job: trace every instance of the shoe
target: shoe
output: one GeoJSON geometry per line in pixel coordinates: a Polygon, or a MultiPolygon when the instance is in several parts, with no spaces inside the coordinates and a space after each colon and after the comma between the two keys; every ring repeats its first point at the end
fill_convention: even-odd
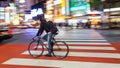
{"type": "Polygon", "coordinates": [[[48,54],[43,55],[47,57],[52,57],[52,55],[48,54]]]}

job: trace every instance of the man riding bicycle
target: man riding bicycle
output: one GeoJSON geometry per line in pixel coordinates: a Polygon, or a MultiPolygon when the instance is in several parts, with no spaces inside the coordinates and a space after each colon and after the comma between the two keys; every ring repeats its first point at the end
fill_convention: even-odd
{"type": "Polygon", "coordinates": [[[41,35],[43,32],[45,30],[47,34],[44,36],[47,36],[48,48],[48,54],[44,55],[48,57],[49,57],[53,56],[50,54],[52,53],[53,45],[51,40],[53,35],[56,35],[58,31],[58,30],[55,24],[51,21],[46,21],[43,15],[40,15],[39,17],[40,23],[41,21],[40,27],[38,31],[36,36],[41,36],[41,35]]]}

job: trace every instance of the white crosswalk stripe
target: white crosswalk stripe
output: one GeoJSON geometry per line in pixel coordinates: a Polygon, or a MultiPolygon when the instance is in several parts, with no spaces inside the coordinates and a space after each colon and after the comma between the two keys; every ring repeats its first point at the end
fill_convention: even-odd
{"type": "MultiPolygon", "coordinates": [[[[112,45],[110,43],[104,42],[106,43],[102,42],[101,43],[99,42],[72,42],[68,41],[65,43],[69,44],[73,44],[86,45],[112,45]]],[[[45,42],[43,43],[47,44],[47,42],[45,42]]],[[[58,39],[58,41],[59,41],[59,40],[58,39]]]]}
{"type": "MultiPolygon", "coordinates": [[[[111,46],[107,47],[105,47],[101,46],[103,47],[90,46],[69,46],[69,49],[84,49],[88,50],[86,49],[91,50],[117,50],[113,47],[109,47],[111,46]]],[[[60,46],[60,48],[64,48],[63,49],[67,47],[63,46],[60,46]]],[[[38,48],[41,48],[41,46],[38,46],[38,48]]],[[[58,47],[53,47],[56,48],[58,47]]]]}
{"type": "MultiPolygon", "coordinates": [[[[91,57],[104,58],[116,58],[120,59],[120,54],[118,53],[100,53],[86,52],[70,52],[68,56],[72,56],[83,57],[91,57]]],[[[37,54],[35,55],[39,54],[39,51],[33,51],[32,53],[37,54]]],[[[21,54],[25,54],[29,55],[28,51],[26,51],[21,54]]],[[[44,54],[48,53],[46,52],[48,51],[44,51],[44,54]]],[[[59,52],[62,54],[64,54],[64,52],[59,52]]]]}
{"type": "Polygon", "coordinates": [[[69,41],[74,42],[72,41],[77,42],[90,41],[88,42],[92,41],[94,42],[95,41],[108,41],[103,39],[99,40],[62,40],[64,39],[58,41],[67,41],[71,42],[69,41]]]}
{"type": "Polygon", "coordinates": [[[69,61],[55,60],[50,60],[38,59],[34,59],[20,58],[14,58],[10,59],[10,60],[3,63],[4,64],[18,65],[33,66],[40,66],[53,67],[68,68],[120,68],[120,64],[116,64],[106,63],[101,63],[87,62],[81,62],[69,61]]]}

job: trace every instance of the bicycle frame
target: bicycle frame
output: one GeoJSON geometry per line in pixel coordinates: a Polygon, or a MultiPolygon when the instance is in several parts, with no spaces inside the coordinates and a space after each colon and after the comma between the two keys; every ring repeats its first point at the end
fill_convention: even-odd
{"type": "MultiPolygon", "coordinates": [[[[42,38],[39,38],[38,43],[42,44],[45,48],[47,48],[48,51],[48,48],[46,44],[44,44],[44,41],[43,43],[42,38]]],[[[55,37],[54,39],[55,35],[53,35],[51,41],[53,43],[53,47],[56,42],[56,40],[55,37]]],[[[57,45],[58,49],[60,49],[59,45],[57,45]]],[[[47,43],[48,43],[48,42],[47,41],[47,43]]]]}
{"type": "MultiPolygon", "coordinates": [[[[68,54],[69,53],[69,48],[65,41],[56,41],[56,39],[54,38],[55,37],[55,35],[52,36],[51,40],[53,46],[52,46],[53,48],[52,48],[53,50],[52,50],[52,53],[54,56],[58,58],[65,58],[68,54]],[[62,44],[66,47],[66,53],[62,56],[57,54],[57,52],[61,51],[62,50],[61,45],[59,45],[59,43],[62,44]],[[55,50],[54,50],[54,47],[55,47],[55,50]],[[57,47],[57,50],[56,50],[57,47]],[[57,51],[58,50],[58,51],[57,51]]],[[[33,38],[33,41],[29,44],[29,47],[28,49],[31,56],[32,55],[33,57],[38,57],[42,55],[45,47],[48,50],[48,45],[44,43],[43,39],[39,36],[33,38]],[[32,52],[30,51],[30,47],[31,47],[32,43],[36,42],[38,44],[36,45],[35,50],[39,49],[39,44],[41,44],[42,50],[41,53],[39,53],[39,55],[35,55],[34,54],[32,55],[32,52]]]]}

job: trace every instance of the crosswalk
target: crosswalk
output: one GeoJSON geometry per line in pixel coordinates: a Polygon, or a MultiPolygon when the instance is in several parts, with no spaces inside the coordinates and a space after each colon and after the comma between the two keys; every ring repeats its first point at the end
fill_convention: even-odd
{"type": "MultiPolygon", "coordinates": [[[[42,68],[46,67],[51,68],[120,68],[120,62],[116,61],[119,60],[120,60],[120,54],[116,52],[116,49],[114,47],[113,48],[109,42],[109,46],[108,44],[98,44],[100,45],[96,44],[90,45],[79,44],[75,45],[72,43],[72,44],[68,42],[70,50],[68,57],[63,59],[58,59],[54,57],[45,57],[43,56],[39,58],[28,58],[25,56],[30,56],[27,50],[26,50],[19,55],[23,55],[25,57],[15,57],[8,60],[2,63],[4,65],[11,65],[15,66],[19,65],[24,66],[33,66],[32,68],[38,67],[42,68]]],[[[46,52],[48,51],[44,51],[44,54],[48,53],[46,52]]],[[[62,48],[64,48],[63,46],[62,48]]]]}
{"type": "MultiPolygon", "coordinates": [[[[16,56],[9,59],[3,62],[2,65],[10,65],[14,67],[12,68],[17,68],[17,66],[25,66],[24,68],[28,67],[29,68],[120,68],[120,54],[118,53],[116,48],[112,46],[113,45],[106,40],[99,34],[93,30],[82,30],[78,31],[75,31],[71,32],[72,31],[65,32],[61,32],[56,38],[56,40],[63,41],[65,41],[69,46],[70,51],[67,57],[62,59],[59,59],[55,57],[48,57],[42,56],[38,58],[34,58],[30,56],[26,48],[21,54],[20,52],[18,57],[16,56]],[[75,34],[73,33],[75,32],[75,34]],[[70,34],[71,33],[73,34],[70,34]],[[78,35],[79,34],[81,35],[78,35]]],[[[45,50],[43,54],[43,55],[47,53],[47,50],[45,50]]],[[[65,47],[60,46],[63,48],[65,47]]],[[[21,68],[23,67],[19,67],[21,68]]]]}

